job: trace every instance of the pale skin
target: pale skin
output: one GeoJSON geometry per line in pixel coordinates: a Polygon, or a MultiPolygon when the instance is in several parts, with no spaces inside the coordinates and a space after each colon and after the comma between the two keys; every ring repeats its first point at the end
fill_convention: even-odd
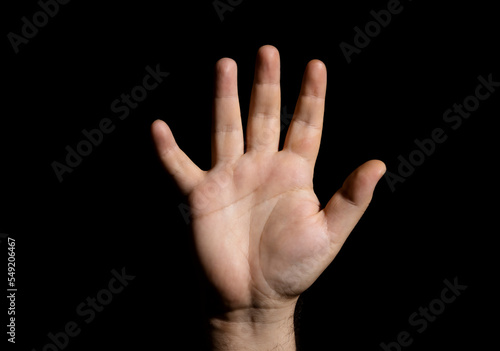
{"type": "Polygon", "coordinates": [[[210,334],[214,350],[296,350],[293,323],[294,308],[299,295],[310,287],[335,257],[370,203],[375,186],[386,170],[384,163],[377,160],[368,161],[354,171],[323,208],[313,190],[313,172],[320,145],[324,113],[327,77],[326,66],[319,60],[311,60],[306,67],[296,107],[282,150],[278,150],[280,131],[280,58],[277,48],[267,45],[258,50],[246,132],[245,146],[237,88],[237,66],[233,60],[225,57],[216,63],[212,131],[212,169],[205,171],[196,166],[178,146],[167,124],[158,120],[152,124],[152,135],[161,161],[188,200],[192,210],[192,231],[195,249],[207,280],[214,289],[223,308],[219,313],[210,316],[210,334]]]}

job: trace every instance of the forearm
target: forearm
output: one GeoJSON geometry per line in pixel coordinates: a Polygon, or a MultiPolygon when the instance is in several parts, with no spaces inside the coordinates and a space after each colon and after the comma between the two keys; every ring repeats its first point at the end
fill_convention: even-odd
{"type": "Polygon", "coordinates": [[[295,302],[283,308],[241,310],[227,313],[222,316],[214,317],[209,320],[210,326],[210,335],[212,350],[217,351],[224,351],[228,350],[235,351],[296,351],[294,327],[294,312],[295,302]]]}

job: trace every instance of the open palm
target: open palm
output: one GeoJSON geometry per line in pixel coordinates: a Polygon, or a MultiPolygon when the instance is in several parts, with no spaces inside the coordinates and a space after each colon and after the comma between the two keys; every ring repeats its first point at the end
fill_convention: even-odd
{"type": "Polygon", "coordinates": [[[244,143],[237,88],[236,65],[233,60],[225,58],[217,62],[212,135],[212,170],[203,172],[179,149],[168,126],[163,121],[154,121],[152,133],[161,160],[180,188],[188,197],[192,212],[192,226],[196,251],[209,281],[215,288],[225,305],[230,309],[273,306],[294,299],[310,286],[335,257],[349,234],[368,206],[375,186],[385,170],[384,163],[375,160],[367,162],[354,171],[323,209],[313,190],[313,172],[320,145],[326,89],[326,69],[322,61],[314,60],[307,65],[298,102],[282,150],[278,151],[280,131],[280,61],[278,52],[273,46],[263,46],[258,53],[246,135],[246,149],[244,143]]]}

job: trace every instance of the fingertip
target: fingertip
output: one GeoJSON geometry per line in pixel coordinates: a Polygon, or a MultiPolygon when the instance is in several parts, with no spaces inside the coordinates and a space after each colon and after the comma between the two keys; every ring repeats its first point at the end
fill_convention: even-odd
{"type": "Polygon", "coordinates": [[[151,126],[151,130],[152,138],[157,150],[159,153],[164,152],[171,149],[175,144],[175,142],[171,131],[168,125],[163,121],[158,119],[153,122],[151,126]]]}
{"type": "Polygon", "coordinates": [[[258,51],[258,55],[268,57],[266,58],[279,59],[279,52],[277,48],[275,46],[271,45],[264,45],[260,47],[258,51]]]}
{"type": "Polygon", "coordinates": [[[169,129],[168,125],[162,120],[158,119],[154,121],[151,126],[151,132],[154,138],[155,137],[165,133],[165,131],[168,131],[169,129]]]}
{"type": "Polygon", "coordinates": [[[371,160],[366,163],[370,168],[374,176],[378,177],[379,180],[385,173],[387,168],[386,167],[385,163],[383,161],[376,159],[372,159],[374,160],[371,160]]]}
{"type": "Polygon", "coordinates": [[[306,67],[305,72],[306,77],[307,77],[323,84],[326,85],[327,71],[326,66],[322,61],[317,59],[310,60],[306,67]]]}
{"type": "Polygon", "coordinates": [[[309,61],[307,66],[311,69],[327,73],[326,72],[326,66],[323,61],[322,61],[318,59],[314,59],[310,61],[309,61]]]}
{"type": "Polygon", "coordinates": [[[159,124],[165,123],[164,121],[160,119],[156,119],[152,124],[151,126],[152,128],[156,128],[159,124]]]}
{"type": "Polygon", "coordinates": [[[215,68],[215,89],[214,94],[215,98],[220,98],[233,97],[237,98],[238,94],[237,87],[237,64],[233,59],[225,57],[217,61],[215,68]]]}
{"type": "Polygon", "coordinates": [[[303,78],[302,87],[302,93],[307,96],[313,96],[324,99],[326,94],[327,82],[327,76],[326,67],[324,63],[320,60],[314,59],[309,62],[306,67],[303,78]]]}
{"type": "Polygon", "coordinates": [[[227,57],[223,57],[217,61],[215,66],[216,70],[217,73],[221,73],[225,75],[226,75],[234,71],[237,67],[237,66],[236,62],[232,59],[227,57]]]}
{"type": "Polygon", "coordinates": [[[256,63],[258,82],[267,83],[269,82],[274,83],[279,83],[280,71],[280,56],[278,50],[273,46],[269,45],[265,45],[258,49],[256,63]]]}
{"type": "Polygon", "coordinates": [[[378,182],[385,172],[386,168],[385,164],[379,160],[371,160],[366,162],[356,169],[345,181],[342,188],[342,192],[345,198],[350,202],[358,205],[367,206],[371,200],[376,186],[378,182]]]}

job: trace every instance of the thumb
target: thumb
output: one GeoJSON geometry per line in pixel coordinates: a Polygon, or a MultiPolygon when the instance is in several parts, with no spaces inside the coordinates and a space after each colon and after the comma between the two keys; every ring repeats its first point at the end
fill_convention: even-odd
{"type": "Polygon", "coordinates": [[[329,234],[332,242],[342,245],[361,217],[367,208],[372,198],[375,187],[378,182],[386,170],[385,164],[381,161],[377,160],[371,160],[358,167],[355,171],[350,174],[343,184],[342,188],[337,191],[330,200],[324,210],[329,234]]]}

